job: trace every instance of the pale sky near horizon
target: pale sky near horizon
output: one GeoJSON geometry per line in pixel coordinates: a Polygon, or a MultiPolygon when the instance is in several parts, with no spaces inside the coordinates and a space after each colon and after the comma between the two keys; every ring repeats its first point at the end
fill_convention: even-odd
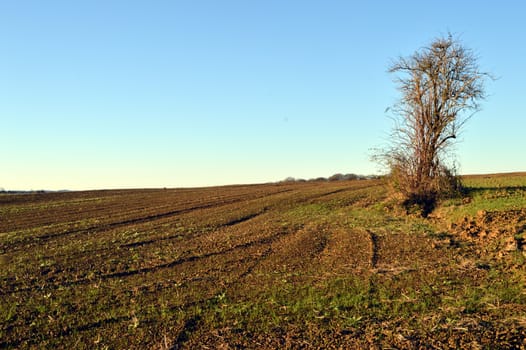
{"type": "Polygon", "coordinates": [[[480,67],[500,78],[487,84],[488,97],[481,110],[468,122],[457,150],[461,174],[526,171],[526,119],[524,114],[526,38],[526,1],[298,1],[243,1],[239,0],[135,1],[127,0],[53,1],[0,0],[0,148],[1,156],[0,187],[11,190],[182,187],[278,181],[286,177],[311,178],[339,173],[376,174],[380,168],[369,160],[371,148],[384,144],[393,124],[385,111],[399,96],[387,68],[393,59],[411,54],[437,37],[452,32],[478,54],[480,67]]]}

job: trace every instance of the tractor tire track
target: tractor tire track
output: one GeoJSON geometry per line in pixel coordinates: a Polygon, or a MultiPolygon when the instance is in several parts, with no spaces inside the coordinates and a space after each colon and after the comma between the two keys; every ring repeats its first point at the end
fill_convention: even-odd
{"type": "MultiPolygon", "coordinates": [[[[240,198],[221,198],[219,202],[215,202],[197,205],[193,206],[145,216],[112,222],[93,225],[77,229],[54,233],[46,234],[38,236],[25,236],[18,239],[16,241],[5,244],[0,244],[0,250],[10,251],[11,252],[29,248],[30,245],[41,244],[50,240],[80,234],[91,234],[103,232],[118,228],[141,224],[181,215],[195,211],[213,208],[218,208],[233,204],[247,201],[247,198],[242,197],[240,198]]],[[[263,195],[257,198],[251,198],[258,200],[293,191],[292,189],[285,189],[280,191],[263,195]]],[[[241,222],[251,219],[250,215],[237,220],[241,222]]],[[[239,222],[235,220],[230,223],[232,226],[239,222]]]]}
{"type": "Polygon", "coordinates": [[[367,234],[368,234],[369,244],[369,252],[370,256],[369,263],[370,267],[372,270],[376,269],[378,260],[378,258],[379,236],[373,232],[369,230],[366,230],[367,234]]]}

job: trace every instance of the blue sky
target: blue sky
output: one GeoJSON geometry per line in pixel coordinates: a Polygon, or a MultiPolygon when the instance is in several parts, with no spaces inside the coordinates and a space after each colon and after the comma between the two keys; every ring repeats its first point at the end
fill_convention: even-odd
{"type": "Polygon", "coordinates": [[[386,68],[395,57],[410,55],[436,37],[451,32],[458,34],[465,45],[477,53],[482,70],[490,71],[500,79],[487,83],[488,98],[466,127],[457,150],[461,173],[525,171],[526,123],[524,108],[526,73],[524,67],[526,28],[524,18],[526,3],[519,1],[248,1],[211,0],[165,1],[52,1],[0,0],[0,151],[1,156],[0,187],[7,189],[74,189],[201,186],[275,181],[290,176],[308,178],[349,172],[363,174],[378,173],[378,166],[369,160],[370,149],[385,143],[392,124],[384,110],[395,102],[398,93],[386,68]]]}

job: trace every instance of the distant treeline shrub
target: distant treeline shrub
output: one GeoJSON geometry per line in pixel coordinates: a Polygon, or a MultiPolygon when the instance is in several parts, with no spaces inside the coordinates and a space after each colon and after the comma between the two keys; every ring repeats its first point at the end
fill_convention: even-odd
{"type": "Polygon", "coordinates": [[[330,182],[339,181],[364,180],[378,179],[380,177],[376,175],[360,175],[351,173],[345,174],[337,173],[327,178],[323,177],[314,178],[307,180],[299,178],[298,179],[293,177],[288,177],[282,181],[282,183],[313,182],[323,182],[332,181],[330,182]]]}

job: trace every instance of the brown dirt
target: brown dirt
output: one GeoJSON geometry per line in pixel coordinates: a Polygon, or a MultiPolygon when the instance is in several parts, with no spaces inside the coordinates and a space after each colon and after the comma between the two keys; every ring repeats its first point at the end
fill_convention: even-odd
{"type": "MultiPolygon", "coordinates": [[[[304,290],[323,291],[329,284],[354,278],[365,283],[370,308],[380,308],[373,300],[405,299],[409,305],[416,297],[407,295],[411,283],[420,288],[434,278],[452,278],[466,273],[474,284],[486,277],[486,271],[472,264],[461,269],[451,263],[452,259],[467,259],[452,242],[462,240],[467,242],[515,236],[524,230],[525,211],[500,216],[486,213],[475,219],[462,221],[451,229],[456,236],[446,245],[444,240],[402,230],[404,217],[363,227],[352,226],[348,221],[354,209],[365,211],[386,196],[379,181],[350,181],[346,182],[278,184],[195,189],[104,191],[0,196],[0,304],[2,311],[0,322],[0,348],[189,348],[386,348],[459,347],[494,344],[497,336],[515,342],[524,339],[524,328],[514,326],[512,335],[488,316],[474,317],[470,324],[468,315],[450,326],[444,318],[422,317],[418,326],[411,327],[417,316],[380,315],[356,318],[358,326],[345,326],[327,316],[306,317],[308,323],[283,318],[279,327],[258,331],[233,319],[222,320],[219,316],[227,303],[250,306],[271,295],[304,290]],[[381,285],[392,286],[392,296],[381,295],[381,285]],[[427,330],[418,329],[422,324],[428,326],[427,330]]],[[[264,312],[288,315],[287,306],[268,305],[264,312]]],[[[364,306],[364,314],[372,312],[364,306]]]]}
{"type": "Polygon", "coordinates": [[[492,254],[499,258],[516,251],[526,254],[524,250],[524,239],[523,235],[526,231],[526,209],[516,210],[489,212],[482,210],[478,212],[476,218],[464,217],[457,223],[450,224],[450,230],[456,237],[476,244],[478,253],[486,255],[492,254]]]}

